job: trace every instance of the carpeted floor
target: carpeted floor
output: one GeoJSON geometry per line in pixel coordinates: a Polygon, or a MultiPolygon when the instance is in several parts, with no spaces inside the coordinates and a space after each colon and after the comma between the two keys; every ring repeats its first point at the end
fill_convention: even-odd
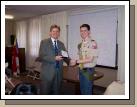
{"type": "MultiPolygon", "coordinates": [[[[80,92],[79,83],[67,82],[69,81],[63,80],[62,84],[61,91],[60,95],[80,95],[80,92]]],[[[20,75],[20,77],[14,79],[15,83],[16,81],[20,81],[16,83],[23,83],[21,82],[25,83],[29,83],[33,84],[37,87],[38,91],[38,95],[39,93],[40,88],[39,90],[40,82],[40,80],[39,79],[35,79],[35,80],[31,77],[30,77],[26,75],[28,74],[24,73],[20,75]]],[[[106,88],[94,85],[93,90],[93,95],[103,95],[103,94],[106,89],[106,88]]]]}

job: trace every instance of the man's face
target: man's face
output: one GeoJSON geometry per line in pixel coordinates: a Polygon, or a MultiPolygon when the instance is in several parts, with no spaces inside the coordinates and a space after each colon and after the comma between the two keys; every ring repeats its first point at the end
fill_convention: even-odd
{"type": "Polygon", "coordinates": [[[50,30],[50,36],[55,39],[58,39],[59,35],[60,37],[60,32],[58,28],[53,28],[51,32],[50,30]]]}
{"type": "Polygon", "coordinates": [[[87,38],[90,34],[90,31],[88,31],[87,27],[81,27],[80,30],[80,34],[82,38],[83,39],[87,38]]]}

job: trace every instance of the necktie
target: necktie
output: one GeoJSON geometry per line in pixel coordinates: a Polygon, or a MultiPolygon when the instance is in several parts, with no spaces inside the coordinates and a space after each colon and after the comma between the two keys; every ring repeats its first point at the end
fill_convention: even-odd
{"type": "MultiPolygon", "coordinates": [[[[54,41],[55,54],[56,57],[58,54],[58,52],[57,41],[54,41]]],[[[59,61],[56,61],[56,68],[59,68],[59,61]]]]}

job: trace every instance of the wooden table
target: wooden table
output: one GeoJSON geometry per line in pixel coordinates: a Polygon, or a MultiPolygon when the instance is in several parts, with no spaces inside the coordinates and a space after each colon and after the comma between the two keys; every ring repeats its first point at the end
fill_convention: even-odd
{"type": "MultiPolygon", "coordinates": [[[[75,85],[75,94],[78,95],[80,94],[80,89],[79,76],[79,71],[77,67],[64,67],[63,76],[63,80],[67,82],[74,83],[75,85]]],[[[93,78],[93,81],[97,80],[103,77],[105,75],[103,73],[99,71],[95,71],[93,78]]]]}

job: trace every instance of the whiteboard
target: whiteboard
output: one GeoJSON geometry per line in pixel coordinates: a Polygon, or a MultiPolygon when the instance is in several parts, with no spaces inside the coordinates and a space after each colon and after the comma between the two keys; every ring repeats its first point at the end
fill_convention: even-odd
{"type": "Polygon", "coordinates": [[[78,52],[77,45],[81,42],[80,31],[80,25],[85,24],[89,24],[91,28],[91,37],[97,42],[98,46],[98,52],[99,52],[98,56],[97,65],[99,65],[111,67],[116,67],[116,53],[117,31],[117,19],[118,21],[117,14],[118,14],[117,9],[111,9],[109,10],[104,10],[95,12],[91,12],[85,13],[87,12],[80,14],[75,14],[69,15],[68,22],[68,51],[71,58],[76,59],[78,58],[78,52]]]}

